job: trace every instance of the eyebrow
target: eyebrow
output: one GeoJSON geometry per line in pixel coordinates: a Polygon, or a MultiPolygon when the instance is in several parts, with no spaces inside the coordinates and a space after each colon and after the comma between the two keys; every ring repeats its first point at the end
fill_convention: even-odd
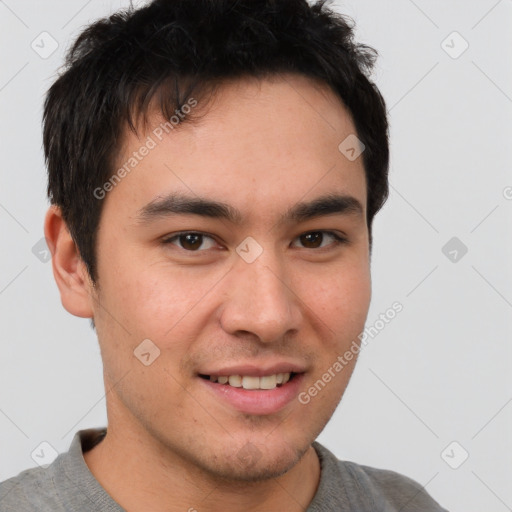
{"type": "MultiPolygon", "coordinates": [[[[158,197],[139,210],[136,219],[140,224],[146,224],[158,220],[178,215],[193,215],[226,220],[234,224],[241,224],[243,219],[241,212],[232,206],[226,203],[196,196],[189,196],[182,193],[172,193],[164,197],[158,197]]],[[[280,218],[278,222],[282,224],[289,223],[298,223],[315,218],[332,215],[363,215],[363,206],[354,196],[334,194],[329,194],[317,198],[309,202],[300,202],[289,208],[280,218]]]]}

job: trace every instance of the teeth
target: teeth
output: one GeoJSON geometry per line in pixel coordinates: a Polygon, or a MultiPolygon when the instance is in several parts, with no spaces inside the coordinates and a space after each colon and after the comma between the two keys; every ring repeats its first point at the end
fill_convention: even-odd
{"type": "Polygon", "coordinates": [[[242,387],[248,390],[258,390],[256,389],[271,390],[278,386],[287,383],[290,379],[291,373],[279,373],[262,377],[252,376],[242,376],[238,375],[224,376],[209,376],[209,380],[212,382],[217,382],[220,384],[228,384],[234,387],[242,387]]]}
{"type": "Polygon", "coordinates": [[[259,377],[249,376],[245,376],[243,377],[242,378],[242,385],[244,389],[258,389],[259,387],[260,379],[259,377]]]}
{"type": "Polygon", "coordinates": [[[260,381],[260,388],[263,389],[273,389],[276,387],[277,381],[277,375],[272,375],[268,376],[264,376],[259,379],[260,381]]]}
{"type": "Polygon", "coordinates": [[[242,385],[242,380],[241,376],[237,375],[232,375],[234,376],[229,376],[228,380],[230,385],[234,387],[241,387],[242,385]]]}

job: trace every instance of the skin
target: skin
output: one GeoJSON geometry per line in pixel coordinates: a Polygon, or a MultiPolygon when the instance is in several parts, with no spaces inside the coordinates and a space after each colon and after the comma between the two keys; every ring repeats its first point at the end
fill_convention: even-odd
{"type": "MultiPolygon", "coordinates": [[[[130,511],[304,510],[314,497],[320,477],[319,459],[311,445],[331,417],[344,392],[356,362],[355,358],[306,405],[295,399],[274,414],[244,414],[206,391],[197,373],[203,368],[282,360],[298,362],[306,369],[300,391],[307,391],[349,347],[364,327],[371,296],[368,229],[366,223],[366,184],[362,158],[350,162],[337,147],[350,134],[356,133],[351,117],[332,90],[303,76],[285,75],[271,80],[242,79],[222,85],[201,121],[174,129],[105,197],[97,241],[98,283],[93,286],[57,207],[49,208],[44,228],[53,256],[53,269],[64,307],[74,315],[94,319],[103,359],[108,419],[107,438],[83,456],[93,475],[120,505],[130,511]],[[241,212],[241,223],[193,215],[172,215],[144,224],[136,219],[142,208],[156,198],[177,191],[228,203],[241,212]],[[363,205],[360,213],[331,214],[297,223],[280,224],[279,217],[298,202],[309,201],[332,192],[354,197],[363,205]],[[199,251],[182,249],[179,240],[163,244],[165,238],[182,231],[208,232],[199,251]],[[160,349],[160,356],[147,367],[134,356],[134,349],[146,338],[160,349]],[[301,234],[328,229],[346,237],[347,243],[336,246],[333,238],[325,234],[320,248],[307,244],[301,234]],[[264,250],[250,265],[235,250],[250,235],[264,250]],[[256,456],[251,464],[242,461],[238,454],[249,443],[256,456]]],[[[148,136],[127,132],[117,163],[120,167],[148,136]]],[[[149,117],[153,127],[162,121],[156,113],[149,117]]]]}

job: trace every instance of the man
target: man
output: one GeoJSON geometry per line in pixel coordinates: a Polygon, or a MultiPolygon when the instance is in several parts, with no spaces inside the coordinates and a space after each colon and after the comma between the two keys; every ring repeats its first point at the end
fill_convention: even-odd
{"type": "Polygon", "coordinates": [[[339,403],[353,371],[370,300],[371,220],[387,198],[388,134],[384,100],[367,77],[376,56],[370,48],[355,44],[349,24],[322,4],[309,5],[303,0],[155,0],[144,8],[119,13],[91,25],[79,37],[68,56],[67,69],[49,90],[44,111],[44,145],[48,168],[51,205],[45,220],[45,235],[51,250],[53,269],[64,307],[75,316],[91,318],[101,347],[107,401],[108,429],[78,431],[69,450],[48,467],[28,470],[2,484],[0,511],[58,510],[147,511],[443,511],[419,484],[399,474],[341,461],[315,441],[339,403]],[[339,358],[351,348],[354,358],[339,358]]]}

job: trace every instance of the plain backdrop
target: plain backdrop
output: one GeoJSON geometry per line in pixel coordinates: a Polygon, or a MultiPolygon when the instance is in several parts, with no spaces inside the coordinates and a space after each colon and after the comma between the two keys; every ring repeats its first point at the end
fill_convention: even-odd
{"type": "MultiPolygon", "coordinates": [[[[471,512],[512,510],[512,269],[512,184],[511,161],[512,119],[512,1],[356,0],[334,3],[337,10],[355,19],[358,39],[377,48],[380,56],[374,77],[387,102],[391,126],[390,199],[375,221],[372,265],[373,295],[367,325],[371,325],[397,300],[404,310],[366,344],[344,399],[319,439],[340,458],[398,471],[415,479],[448,510],[471,512]]],[[[30,455],[43,441],[64,452],[78,429],[106,425],[105,403],[98,343],[88,321],[72,317],[63,309],[42,242],[46,179],[41,143],[41,112],[44,95],[63,61],[63,53],[85,24],[128,3],[120,0],[4,0],[0,2],[0,192],[1,255],[0,274],[1,347],[0,368],[0,481],[36,464],[30,455]]]]}

